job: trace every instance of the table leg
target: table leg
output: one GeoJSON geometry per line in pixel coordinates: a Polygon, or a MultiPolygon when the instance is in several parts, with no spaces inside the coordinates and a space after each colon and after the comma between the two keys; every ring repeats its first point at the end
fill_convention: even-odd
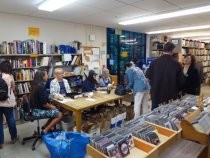
{"type": "Polygon", "coordinates": [[[82,115],[81,117],[82,112],[81,111],[77,111],[75,112],[76,116],[76,126],[77,132],[81,132],[81,127],[82,119],[82,115]]]}

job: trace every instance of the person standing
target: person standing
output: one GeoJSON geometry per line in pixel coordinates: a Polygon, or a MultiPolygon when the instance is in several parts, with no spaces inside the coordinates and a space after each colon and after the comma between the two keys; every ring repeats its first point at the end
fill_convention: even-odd
{"type": "Polygon", "coordinates": [[[148,92],[150,89],[149,83],[148,83],[146,78],[142,70],[138,67],[134,67],[133,68],[132,63],[126,63],[126,79],[127,83],[126,90],[128,91],[132,89],[134,94],[134,114],[135,112],[134,118],[136,118],[142,114],[146,113],[149,111],[148,100],[148,92]]]}
{"type": "Polygon", "coordinates": [[[14,108],[16,105],[16,101],[14,93],[15,89],[15,85],[14,78],[12,74],[12,67],[9,61],[5,60],[7,61],[3,61],[0,65],[0,69],[2,77],[2,78],[6,83],[8,87],[8,97],[6,100],[0,101],[0,149],[4,148],[3,147],[4,141],[3,120],[3,115],[5,116],[8,126],[11,138],[13,145],[18,140],[16,124],[16,122],[14,114],[14,108]]]}
{"type": "Polygon", "coordinates": [[[201,85],[200,76],[198,70],[197,71],[195,64],[196,66],[196,60],[194,55],[189,54],[184,57],[184,66],[183,71],[186,81],[183,88],[183,93],[186,94],[199,95],[200,93],[200,89],[201,85]]]}
{"type": "Polygon", "coordinates": [[[157,108],[158,104],[165,103],[173,99],[177,99],[180,91],[182,90],[185,80],[181,64],[174,60],[173,56],[172,56],[175,46],[172,42],[168,42],[164,45],[163,54],[163,55],[151,63],[146,73],[147,78],[150,80],[151,88],[152,109],[157,108]]]}

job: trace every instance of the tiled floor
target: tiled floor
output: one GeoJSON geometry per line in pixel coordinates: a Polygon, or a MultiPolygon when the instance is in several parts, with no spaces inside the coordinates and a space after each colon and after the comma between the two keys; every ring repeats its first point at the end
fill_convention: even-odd
{"type": "MultiPolygon", "coordinates": [[[[8,129],[7,127],[4,131],[5,135],[5,142],[4,147],[1,151],[0,149],[0,158],[50,158],[49,152],[48,151],[44,143],[40,141],[37,145],[37,149],[34,151],[31,150],[32,141],[26,142],[26,144],[25,145],[21,145],[21,141],[20,141],[15,144],[14,145],[9,143],[10,139],[8,129]]],[[[21,124],[17,126],[18,130],[18,133],[20,137],[20,140],[24,137],[30,136],[33,132],[33,131],[36,127],[36,122],[31,123],[30,121],[29,123],[27,123],[21,124]]],[[[205,96],[209,96],[210,98],[210,86],[206,86],[202,87],[202,92],[204,95],[205,96]]]]}

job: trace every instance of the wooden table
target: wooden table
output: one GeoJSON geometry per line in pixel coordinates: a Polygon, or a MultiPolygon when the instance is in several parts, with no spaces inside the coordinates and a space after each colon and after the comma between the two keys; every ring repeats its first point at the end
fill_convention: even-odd
{"type": "Polygon", "coordinates": [[[61,101],[54,99],[53,98],[53,103],[62,107],[67,110],[72,111],[75,113],[76,123],[76,128],[79,133],[81,131],[82,117],[82,111],[87,110],[85,109],[90,109],[90,108],[102,105],[105,103],[110,102],[115,100],[119,100],[122,99],[123,96],[119,96],[114,94],[115,93],[108,94],[100,92],[94,92],[92,99],[94,99],[91,101],[84,97],[82,98],[75,99],[71,101],[66,101],[68,102],[61,101]]]}

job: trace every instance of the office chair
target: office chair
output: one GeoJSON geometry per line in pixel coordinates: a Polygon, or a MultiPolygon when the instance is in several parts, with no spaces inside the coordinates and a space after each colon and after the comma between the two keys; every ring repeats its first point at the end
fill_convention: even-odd
{"type": "Polygon", "coordinates": [[[31,149],[34,150],[35,150],[35,146],[38,140],[41,139],[42,136],[41,133],[39,121],[41,119],[45,119],[47,118],[33,116],[31,110],[30,104],[28,100],[27,96],[23,96],[23,104],[22,104],[24,116],[24,120],[26,121],[30,121],[32,122],[36,120],[37,122],[37,129],[32,136],[23,138],[22,143],[22,145],[24,145],[26,141],[33,139],[35,139],[32,145],[31,149]]]}

